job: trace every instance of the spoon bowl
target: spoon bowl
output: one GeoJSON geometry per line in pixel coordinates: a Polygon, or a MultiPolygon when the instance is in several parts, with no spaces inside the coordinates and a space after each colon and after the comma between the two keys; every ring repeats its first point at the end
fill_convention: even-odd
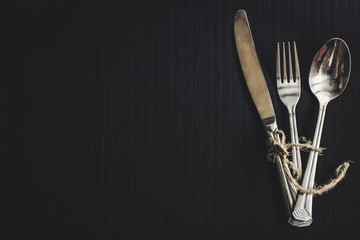
{"type": "Polygon", "coordinates": [[[311,89],[313,93],[318,99],[320,103],[326,103],[330,101],[338,96],[343,92],[347,85],[351,69],[351,58],[349,49],[346,43],[342,39],[338,38],[334,38],[327,41],[317,53],[314,58],[311,67],[309,77],[309,84],[311,89]]]}

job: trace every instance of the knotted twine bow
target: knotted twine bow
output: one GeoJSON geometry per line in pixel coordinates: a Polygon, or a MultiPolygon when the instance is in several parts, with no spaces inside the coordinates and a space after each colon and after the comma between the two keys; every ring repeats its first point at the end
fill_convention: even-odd
{"type": "Polygon", "coordinates": [[[321,195],[327,192],[336,186],[345,176],[348,169],[350,165],[349,162],[345,162],[338,166],[335,172],[335,176],[330,179],[326,184],[320,185],[310,189],[302,187],[299,183],[302,174],[300,170],[294,165],[295,164],[287,159],[290,154],[288,150],[294,146],[299,147],[303,151],[308,151],[312,150],[321,153],[326,149],[322,148],[317,148],[313,146],[310,141],[305,141],[302,143],[294,144],[290,143],[286,143],[286,138],[284,132],[281,130],[276,130],[274,133],[274,138],[269,138],[268,143],[269,147],[268,158],[274,161],[279,157],[282,163],[284,171],[289,181],[302,193],[307,193],[315,195],[321,195]],[[293,170],[293,174],[291,174],[290,169],[293,170]]]}

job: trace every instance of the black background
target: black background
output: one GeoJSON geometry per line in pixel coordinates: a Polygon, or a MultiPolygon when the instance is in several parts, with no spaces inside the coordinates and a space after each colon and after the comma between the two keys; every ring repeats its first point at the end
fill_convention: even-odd
{"type": "MultiPolygon", "coordinates": [[[[359,203],[359,140],[360,135],[359,88],[359,4],[356,0],[310,1],[240,1],[144,1],[103,2],[77,1],[18,1],[11,6],[3,8],[6,19],[3,38],[7,41],[5,55],[6,59],[4,80],[5,94],[6,129],[4,133],[8,157],[4,158],[3,179],[4,186],[2,235],[6,239],[262,239],[355,239],[360,236],[359,203]],[[277,175],[273,164],[266,159],[266,138],[262,125],[247,89],[236,52],[233,31],[233,18],[237,9],[246,9],[258,54],[265,73],[280,127],[288,134],[287,112],[276,94],[275,73],[276,42],[296,40],[299,54],[302,80],[302,96],[297,109],[299,134],[312,139],[319,104],[307,85],[308,74],[312,59],[319,48],[332,37],[340,37],[346,41],[352,53],[352,73],[345,93],[329,104],[321,145],[328,148],[318,163],[317,182],[322,183],[329,179],[338,165],[347,160],[353,161],[347,176],[334,190],[314,200],[314,222],[310,227],[299,229],[287,224],[277,175]]],[[[307,158],[303,153],[303,165],[307,158]]]]}

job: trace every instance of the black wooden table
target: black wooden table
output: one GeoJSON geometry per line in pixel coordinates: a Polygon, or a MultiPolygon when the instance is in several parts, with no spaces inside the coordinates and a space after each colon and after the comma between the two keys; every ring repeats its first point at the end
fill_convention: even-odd
{"type": "MultiPolygon", "coordinates": [[[[360,6],[356,0],[311,1],[221,0],[215,1],[116,1],[112,3],[85,1],[40,1],[18,1],[9,8],[5,7],[7,21],[3,37],[7,41],[5,55],[7,60],[5,77],[6,103],[5,145],[8,155],[3,173],[3,215],[6,222],[0,233],[6,239],[193,239],[356,239],[360,236],[359,204],[360,118],[359,26],[360,6]],[[257,50],[267,81],[280,127],[289,136],[287,112],[277,96],[275,78],[276,42],[281,41],[297,41],[302,81],[302,94],[297,110],[299,135],[312,139],[319,106],[308,85],[308,74],[313,57],[320,47],[333,36],[346,40],[352,55],[352,73],[345,93],[329,104],[321,145],[328,148],[318,162],[317,182],[322,183],[332,177],[335,169],[342,161],[353,160],[346,179],[329,193],[314,199],[314,223],[308,228],[299,229],[287,225],[284,206],[275,167],[266,157],[266,136],[244,80],[236,51],[233,32],[233,17],[238,9],[246,9],[257,50]]],[[[303,154],[303,165],[308,155],[303,154]]]]}

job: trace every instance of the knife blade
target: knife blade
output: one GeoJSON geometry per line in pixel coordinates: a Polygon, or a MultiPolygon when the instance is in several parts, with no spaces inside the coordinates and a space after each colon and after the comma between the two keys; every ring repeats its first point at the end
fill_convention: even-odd
{"type": "MultiPolygon", "coordinates": [[[[238,10],[235,15],[234,22],[234,32],[236,45],[241,67],[251,96],[269,137],[275,138],[274,133],[277,129],[276,117],[269,92],[261,66],[257,56],[249,24],[245,10],[238,10]]],[[[290,218],[294,200],[296,196],[293,186],[292,187],[293,190],[290,190],[290,185],[287,180],[280,158],[275,161],[285,205],[287,215],[290,218]]]]}

